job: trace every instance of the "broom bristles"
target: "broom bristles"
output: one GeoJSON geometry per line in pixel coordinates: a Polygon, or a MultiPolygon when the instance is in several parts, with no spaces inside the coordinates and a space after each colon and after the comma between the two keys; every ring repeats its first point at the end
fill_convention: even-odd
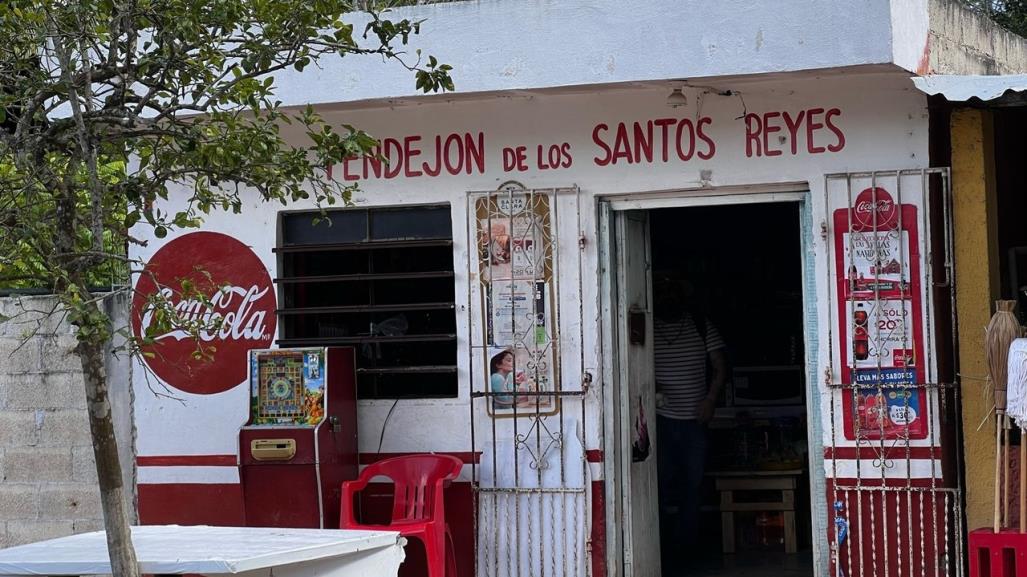
{"type": "Polygon", "coordinates": [[[989,375],[994,385],[994,391],[996,410],[1003,411],[1007,408],[1008,359],[1009,349],[1013,341],[1021,336],[1022,330],[1013,312],[1016,301],[996,301],[996,311],[986,329],[986,352],[989,370],[989,375]]]}

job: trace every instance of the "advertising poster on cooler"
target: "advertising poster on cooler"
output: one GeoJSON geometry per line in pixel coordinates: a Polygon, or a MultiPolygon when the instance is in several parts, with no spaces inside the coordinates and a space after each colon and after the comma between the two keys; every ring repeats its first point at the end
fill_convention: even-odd
{"type": "Polygon", "coordinates": [[[844,433],[847,439],[924,439],[928,433],[927,402],[925,388],[909,386],[926,382],[922,313],[921,260],[919,245],[917,207],[911,204],[896,205],[890,192],[880,186],[860,191],[851,208],[835,210],[833,217],[839,315],[840,353],[843,384],[858,386],[845,389],[843,396],[844,433]]]}

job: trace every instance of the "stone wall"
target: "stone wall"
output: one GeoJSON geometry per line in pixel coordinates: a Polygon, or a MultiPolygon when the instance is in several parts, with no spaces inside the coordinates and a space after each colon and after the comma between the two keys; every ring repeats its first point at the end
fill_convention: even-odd
{"type": "Polygon", "coordinates": [[[955,0],[931,0],[929,6],[930,15],[929,60],[929,73],[936,74],[980,75],[1019,74],[1027,72],[1027,40],[999,26],[985,16],[976,13],[955,0]]]}
{"type": "MultiPolygon", "coordinates": [[[[54,307],[53,297],[0,297],[0,318],[12,317],[0,325],[0,548],[102,528],[102,517],[86,409],[83,376],[79,360],[71,351],[76,343],[74,329],[58,314],[48,314],[54,307]]],[[[130,365],[123,355],[119,358],[109,357],[108,368],[118,441],[131,510],[134,519],[134,466],[131,409],[130,365]]],[[[124,324],[128,316],[127,297],[120,295],[106,299],[104,305],[116,323],[124,324]]]]}

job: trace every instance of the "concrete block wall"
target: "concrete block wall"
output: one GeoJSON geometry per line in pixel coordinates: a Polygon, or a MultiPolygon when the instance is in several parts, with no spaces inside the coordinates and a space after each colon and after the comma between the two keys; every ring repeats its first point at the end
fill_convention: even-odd
{"type": "Polygon", "coordinates": [[[999,26],[986,17],[971,10],[956,0],[929,0],[930,30],[928,43],[929,53],[929,74],[987,75],[1006,74],[1022,74],[1027,72],[1027,40],[999,26]]]}
{"type": "MultiPolygon", "coordinates": [[[[78,357],[72,352],[76,342],[74,330],[60,315],[49,314],[55,307],[53,297],[9,297],[0,299],[0,321],[0,548],[76,533],[101,529],[103,524],[87,415],[83,376],[78,357]]],[[[119,358],[109,357],[108,366],[116,428],[130,508],[134,517],[134,464],[131,407],[130,366],[123,355],[119,358]]],[[[103,303],[116,323],[124,324],[128,317],[128,299],[116,294],[103,303]]]]}

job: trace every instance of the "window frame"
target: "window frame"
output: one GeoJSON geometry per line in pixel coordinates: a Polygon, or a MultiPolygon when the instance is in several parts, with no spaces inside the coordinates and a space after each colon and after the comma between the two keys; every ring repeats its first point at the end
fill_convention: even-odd
{"type": "MultiPolygon", "coordinates": [[[[413,205],[384,205],[365,207],[330,209],[328,214],[343,212],[363,212],[365,216],[363,241],[310,242],[316,235],[294,242],[287,238],[287,219],[307,215],[314,217],[321,213],[316,210],[279,211],[277,221],[277,241],[274,250],[280,275],[273,279],[279,299],[276,311],[280,329],[275,344],[283,348],[319,346],[351,346],[358,349],[358,400],[424,399],[451,399],[459,397],[458,357],[458,332],[456,286],[456,265],[452,205],[444,202],[413,205]],[[450,311],[451,318],[439,318],[453,328],[448,332],[387,336],[360,333],[348,336],[311,336],[291,334],[289,320],[304,316],[357,314],[373,316],[377,313],[431,312],[444,314],[446,310],[450,311]],[[445,237],[395,238],[373,239],[374,215],[390,212],[415,211],[419,209],[445,211],[448,220],[445,237]],[[360,346],[403,343],[450,344],[445,353],[452,358],[451,364],[407,364],[392,366],[361,366],[360,346]],[[310,283],[344,283],[363,282],[368,283],[369,303],[357,305],[317,306],[289,306],[288,292],[291,286],[310,283]],[[448,248],[448,257],[440,269],[420,272],[373,272],[375,255],[379,250],[436,249],[448,248]],[[290,265],[291,254],[346,252],[364,252],[368,259],[368,270],[354,273],[316,274],[297,274],[290,265]],[[401,282],[415,282],[425,279],[443,283],[448,278],[451,291],[448,300],[399,304],[374,304],[378,283],[401,282]],[[388,390],[400,385],[381,382],[397,376],[424,375],[432,379],[445,379],[445,383],[431,384],[435,389],[412,394],[404,394],[388,390]]],[[[360,326],[361,321],[355,320],[352,325],[360,326]]],[[[323,236],[322,240],[330,238],[330,233],[323,236]]]]}

